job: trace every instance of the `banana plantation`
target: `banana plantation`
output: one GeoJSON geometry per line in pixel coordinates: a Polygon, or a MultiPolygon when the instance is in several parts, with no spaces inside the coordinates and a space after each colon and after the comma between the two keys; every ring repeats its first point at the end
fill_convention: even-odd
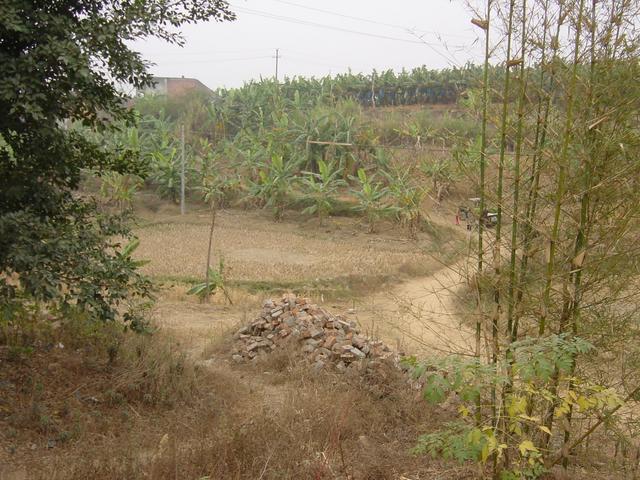
{"type": "Polygon", "coordinates": [[[137,190],[144,187],[152,189],[164,198],[178,203],[183,168],[187,195],[197,198],[207,194],[222,206],[231,204],[271,209],[275,219],[280,219],[287,208],[297,208],[321,222],[336,210],[365,216],[369,231],[374,231],[378,219],[386,218],[400,223],[412,239],[426,224],[426,216],[421,213],[421,205],[429,194],[440,202],[459,173],[459,164],[467,161],[478,132],[474,120],[459,107],[470,100],[459,93],[477,74],[478,68],[470,67],[463,70],[436,72],[422,69],[394,74],[391,70],[379,76],[379,98],[401,92],[405,103],[432,102],[444,103],[439,111],[416,109],[407,113],[391,110],[385,112],[362,105],[367,76],[346,75],[318,80],[298,78],[279,84],[271,80],[250,83],[239,89],[218,91],[212,96],[191,95],[177,101],[158,96],[140,97],[135,104],[139,114],[137,126],[122,128],[102,140],[125,155],[137,155],[148,170],[145,185],[138,179],[113,173],[103,178],[101,192],[105,201],[121,209],[130,205],[137,190]],[[429,82],[441,93],[433,96],[419,86],[429,82]]]}

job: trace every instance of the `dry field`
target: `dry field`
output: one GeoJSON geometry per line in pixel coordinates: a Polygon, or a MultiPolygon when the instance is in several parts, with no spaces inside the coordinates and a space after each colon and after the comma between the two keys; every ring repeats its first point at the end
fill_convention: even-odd
{"type": "MultiPolygon", "coordinates": [[[[274,222],[265,211],[224,210],[217,215],[214,237],[214,265],[221,256],[225,263],[230,281],[253,282],[298,283],[352,276],[363,278],[404,274],[424,275],[438,266],[432,257],[434,246],[433,238],[424,233],[417,242],[407,240],[403,231],[390,224],[381,226],[380,234],[369,235],[355,218],[335,218],[321,228],[315,219],[274,222]]],[[[142,242],[137,252],[140,257],[151,261],[145,268],[146,273],[158,278],[190,279],[203,277],[209,231],[209,214],[205,209],[183,216],[165,212],[153,215],[147,214],[136,232],[142,242]]]]}
{"type": "Polygon", "coordinates": [[[337,313],[347,311],[370,336],[377,337],[407,353],[432,353],[436,351],[468,351],[470,334],[455,315],[456,292],[463,284],[463,278],[447,264],[464,254],[465,228],[452,226],[452,213],[432,214],[435,233],[422,233],[417,241],[408,241],[403,230],[392,224],[382,224],[379,233],[369,235],[356,218],[334,217],[321,229],[315,219],[298,218],[292,211],[284,222],[275,223],[265,211],[224,210],[217,217],[214,238],[215,261],[222,255],[227,269],[229,289],[234,305],[228,305],[222,296],[214,297],[210,304],[202,305],[186,294],[189,280],[201,279],[209,234],[209,213],[202,208],[181,217],[175,207],[164,204],[158,212],[144,211],[137,233],[141,241],[137,254],[150,262],[145,268],[148,274],[165,281],[155,312],[156,318],[196,354],[205,350],[211,341],[254,317],[265,297],[278,295],[281,290],[292,290],[306,295],[337,313]]]}

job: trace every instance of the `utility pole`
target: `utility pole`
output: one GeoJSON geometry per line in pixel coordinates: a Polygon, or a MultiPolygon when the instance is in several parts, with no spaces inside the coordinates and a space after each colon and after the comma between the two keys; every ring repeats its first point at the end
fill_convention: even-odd
{"type": "Polygon", "coordinates": [[[181,129],[181,186],[180,207],[181,215],[185,215],[185,141],[184,124],[182,124],[181,129]]]}
{"type": "Polygon", "coordinates": [[[279,50],[277,47],[275,57],[275,79],[277,83],[278,81],[278,77],[279,59],[279,50]]]}
{"type": "Polygon", "coordinates": [[[372,95],[371,99],[372,103],[372,107],[374,108],[376,107],[375,92],[375,72],[376,71],[372,72],[371,95],[372,95]]]}

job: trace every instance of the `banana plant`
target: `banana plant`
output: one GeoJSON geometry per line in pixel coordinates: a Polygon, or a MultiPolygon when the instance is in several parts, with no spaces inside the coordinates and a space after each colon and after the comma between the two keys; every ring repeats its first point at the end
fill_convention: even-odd
{"type": "Polygon", "coordinates": [[[199,138],[196,145],[194,159],[199,175],[201,184],[210,175],[215,168],[215,164],[217,160],[212,143],[206,138],[199,138]]]}
{"type": "Polygon", "coordinates": [[[137,260],[133,260],[133,255],[138,248],[140,244],[140,240],[137,238],[132,238],[124,247],[118,254],[122,258],[127,260],[135,268],[140,268],[150,263],[150,260],[141,259],[137,260]]]}
{"type": "Polygon", "coordinates": [[[435,200],[439,205],[443,199],[448,193],[451,186],[456,181],[456,175],[451,160],[447,158],[440,158],[438,159],[424,159],[420,164],[420,170],[427,176],[431,178],[432,182],[432,188],[435,193],[435,200]]]}
{"type": "Polygon", "coordinates": [[[296,164],[291,161],[285,161],[282,156],[274,154],[271,158],[271,163],[262,163],[262,167],[259,172],[259,178],[257,182],[251,182],[250,189],[250,193],[260,200],[264,207],[271,207],[276,221],[281,220],[285,210],[286,204],[296,169],[296,164]]]}
{"type": "Polygon", "coordinates": [[[381,182],[374,182],[374,176],[368,177],[364,169],[360,168],[357,172],[357,177],[350,177],[359,184],[359,189],[352,189],[351,191],[358,201],[358,204],[354,207],[354,210],[364,214],[367,220],[368,229],[368,233],[375,233],[377,223],[382,217],[391,213],[394,210],[384,202],[389,193],[388,188],[383,186],[381,182]]]}
{"type": "Polygon", "coordinates": [[[421,126],[415,121],[406,123],[400,128],[394,130],[403,137],[408,137],[413,143],[415,148],[419,148],[422,146],[423,132],[421,126]]]}
{"type": "Polygon", "coordinates": [[[342,173],[342,169],[338,168],[332,163],[328,163],[323,160],[319,160],[318,165],[319,173],[304,171],[300,182],[305,190],[304,198],[312,203],[311,205],[304,209],[303,214],[318,215],[320,225],[322,225],[325,218],[330,215],[333,208],[333,201],[339,188],[348,185],[341,177],[342,173]]]}
{"type": "MultiPolygon", "coordinates": [[[[181,160],[174,146],[166,153],[159,151],[154,152],[153,156],[154,160],[150,179],[156,187],[157,191],[161,197],[171,199],[175,204],[179,200],[181,185],[181,160]]],[[[186,170],[184,175],[187,176],[186,170]]]]}
{"type": "Polygon", "coordinates": [[[203,282],[196,284],[190,289],[187,292],[187,294],[197,296],[201,302],[206,302],[210,296],[215,294],[218,291],[222,291],[225,297],[230,304],[233,304],[225,285],[224,262],[222,258],[221,258],[217,269],[209,267],[207,274],[207,279],[203,282]]]}
{"type": "Polygon", "coordinates": [[[102,176],[102,181],[100,189],[101,196],[105,199],[108,204],[114,204],[122,211],[131,207],[135,195],[139,189],[142,183],[141,179],[134,175],[126,175],[115,172],[108,172],[102,176]]]}
{"type": "Polygon", "coordinates": [[[421,205],[428,190],[414,183],[411,178],[413,174],[410,170],[402,171],[383,172],[389,184],[389,192],[394,201],[393,207],[396,218],[400,225],[406,228],[410,239],[416,239],[424,217],[421,205]]]}

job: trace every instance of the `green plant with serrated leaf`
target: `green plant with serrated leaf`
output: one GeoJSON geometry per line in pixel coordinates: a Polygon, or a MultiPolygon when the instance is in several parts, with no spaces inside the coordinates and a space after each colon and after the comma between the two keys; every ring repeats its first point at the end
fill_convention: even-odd
{"type": "Polygon", "coordinates": [[[483,364],[477,359],[452,356],[430,361],[419,361],[414,357],[404,358],[401,364],[412,371],[414,378],[422,382],[424,399],[431,404],[438,404],[455,399],[459,420],[448,424],[438,431],[420,437],[414,451],[463,462],[472,460],[484,466],[491,457],[501,459],[507,452],[511,467],[501,472],[502,478],[535,479],[544,472],[547,455],[554,454],[545,448],[547,438],[552,434],[547,417],[539,412],[550,411],[556,419],[565,418],[574,411],[587,418],[597,419],[618,408],[624,402],[616,390],[595,384],[587,379],[576,377],[571,365],[576,355],[589,353],[594,347],[581,338],[564,335],[552,335],[541,339],[529,338],[512,343],[513,357],[511,362],[499,363],[497,372],[493,364],[483,364]],[[490,399],[494,389],[505,392],[502,416],[497,424],[484,417],[479,410],[490,399]],[[550,387],[557,376],[562,383],[571,385],[569,390],[555,391],[550,387]]]}

